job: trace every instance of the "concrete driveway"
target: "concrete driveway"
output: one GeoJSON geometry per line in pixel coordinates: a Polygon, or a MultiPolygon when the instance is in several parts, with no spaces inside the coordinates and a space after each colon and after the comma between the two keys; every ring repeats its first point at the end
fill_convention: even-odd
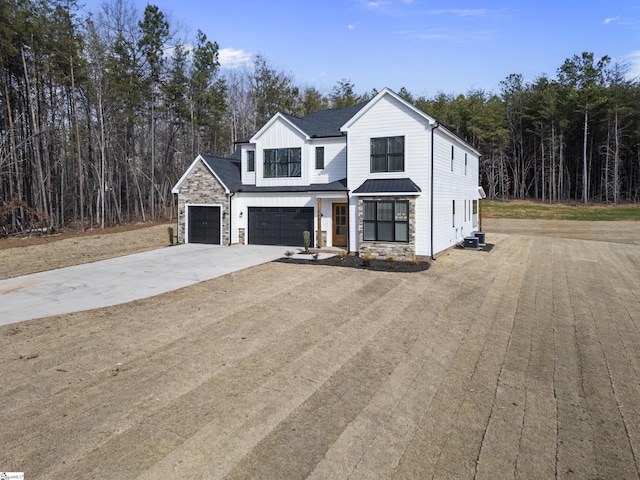
{"type": "Polygon", "coordinates": [[[31,319],[109,306],[149,297],[191,285],[236,271],[280,258],[288,250],[299,250],[294,247],[253,245],[224,247],[200,244],[186,244],[117,258],[18,277],[0,281],[0,326],[31,319]]]}

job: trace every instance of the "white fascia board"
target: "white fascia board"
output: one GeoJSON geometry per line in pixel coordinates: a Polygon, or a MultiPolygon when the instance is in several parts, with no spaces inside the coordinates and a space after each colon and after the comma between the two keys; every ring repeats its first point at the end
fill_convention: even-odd
{"type": "Polygon", "coordinates": [[[203,164],[224,188],[227,195],[230,191],[223,181],[219,177],[215,172],[208,164],[201,155],[198,155],[180,179],[172,189],[171,192],[175,194],[179,194],[179,189],[181,185],[198,163],[198,162],[202,162],[203,164]]]}
{"type": "Polygon", "coordinates": [[[472,146],[469,143],[462,139],[442,125],[440,124],[437,129],[453,140],[463,145],[474,153],[479,157],[483,155],[480,152],[472,146]]]}
{"type": "Polygon", "coordinates": [[[390,89],[386,87],[371,100],[340,128],[341,132],[347,132],[351,126],[363,116],[376,104],[384,97],[388,95],[423,118],[432,126],[438,122],[435,119],[405,100],[390,89]]]}
{"type": "Polygon", "coordinates": [[[279,120],[283,120],[285,122],[298,132],[307,140],[311,139],[309,135],[294,124],[286,117],[279,112],[278,112],[252,137],[249,140],[249,142],[255,144],[260,137],[279,120]]]}
{"type": "Polygon", "coordinates": [[[202,160],[202,158],[199,154],[198,156],[190,165],[185,172],[178,181],[171,191],[172,193],[177,194],[179,193],[179,189],[182,184],[184,181],[189,175],[193,169],[194,169],[198,162],[202,160]]]}
{"type": "Polygon", "coordinates": [[[479,198],[483,199],[486,198],[486,194],[482,186],[478,186],[478,192],[479,198]]]}

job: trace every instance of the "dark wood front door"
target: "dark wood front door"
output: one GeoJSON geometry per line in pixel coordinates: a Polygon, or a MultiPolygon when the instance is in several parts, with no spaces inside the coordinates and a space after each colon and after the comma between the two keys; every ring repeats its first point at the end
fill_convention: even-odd
{"type": "Polygon", "coordinates": [[[348,204],[344,203],[335,203],[333,206],[333,236],[332,240],[333,246],[343,247],[347,247],[348,225],[348,204]]]}

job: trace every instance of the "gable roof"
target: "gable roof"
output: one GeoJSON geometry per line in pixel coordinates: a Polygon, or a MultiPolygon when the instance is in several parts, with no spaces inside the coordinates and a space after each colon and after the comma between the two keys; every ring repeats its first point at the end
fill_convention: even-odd
{"type": "Polygon", "coordinates": [[[172,189],[172,193],[178,193],[182,184],[199,162],[203,163],[225,189],[226,193],[235,192],[241,186],[240,165],[240,160],[235,158],[230,158],[220,157],[202,154],[199,154],[172,189]]]}
{"type": "Polygon", "coordinates": [[[407,101],[388,88],[385,88],[377,94],[373,99],[366,103],[365,108],[362,108],[351,117],[347,119],[341,127],[341,131],[345,132],[369,110],[386,96],[389,96],[411,110],[426,121],[432,126],[437,124],[436,119],[430,116],[407,101]]]}
{"type": "Polygon", "coordinates": [[[235,192],[241,185],[241,172],[240,174],[241,164],[239,159],[220,157],[205,155],[200,155],[205,162],[219,179],[226,187],[231,192],[235,192]]]}
{"type": "Polygon", "coordinates": [[[351,118],[367,105],[368,101],[347,107],[316,111],[301,118],[285,115],[293,124],[313,138],[342,136],[341,127],[351,118]]]}
{"type": "Polygon", "coordinates": [[[464,145],[480,157],[481,153],[470,144],[447,129],[435,119],[400,96],[388,88],[385,88],[372,99],[368,102],[351,117],[347,119],[341,128],[341,132],[347,132],[351,126],[363,116],[385,96],[389,96],[424,119],[432,127],[437,129],[452,139],[464,145]]]}
{"type": "Polygon", "coordinates": [[[290,125],[308,139],[313,138],[340,137],[344,135],[341,131],[341,127],[368,103],[364,102],[349,107],[321,110],[309,114],[301,118],[286,114],[281,113],[277,113],[257,132],[252,136],[238,141],[237,143],[253,143],[266,131],[279,120],[283,120],[290,125]]]}

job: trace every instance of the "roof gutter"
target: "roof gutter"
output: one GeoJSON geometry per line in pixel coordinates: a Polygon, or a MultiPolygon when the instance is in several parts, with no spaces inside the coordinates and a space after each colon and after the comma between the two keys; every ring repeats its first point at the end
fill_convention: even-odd
{"type": "Polygon", "coordinates": [[[228,247],[232,245],[232,217],[233,219],[232,212],[232,199],[235,195],[236,192],[230,192],[229,197],[229,243],[228,247]]]}
{"type": "Polygon", "coordinates": [[[430,240],[431,256],[431,260],[435,260],[434,249],[434,232],[433,234],[434,226],[434,160],[434,132],[440,125],[440,123],[436,121],[432,126],[431,135],[431,166],[430,207],[430,240]]]}
{"type": "Polygon", "coordinates": [[[348,156],[348,134],[346,130],[343,134],[345,138],[345,156],[346,178],[346,186],[347,190],[346,194],[347,198],[347,254],[349,254],[351,250],[351,237],[350,239],[351,231],[351,226],[350,205],[350,200],[349,179],[348,156]]]}

